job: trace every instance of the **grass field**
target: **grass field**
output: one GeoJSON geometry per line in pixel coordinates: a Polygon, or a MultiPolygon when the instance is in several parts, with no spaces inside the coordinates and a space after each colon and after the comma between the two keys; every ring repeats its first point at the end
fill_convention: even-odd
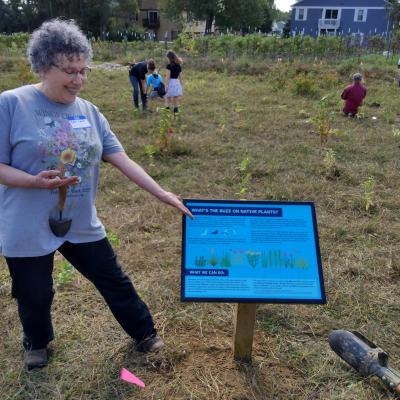
{"type": "MultiPolygon", "coordinates": [[[[96,291],[79,274],[68,269],[62,259],[58,257],[54,278],[58,286],[52,310],[57,337],[51,345],[51,361],[47,368],[30,374],[22,369],[21,335],[15,304],[10,295],[10,281],[4,261],[0,261],[0,306],[2,321],[0,325],[0,398],[10,400],[111,400],[115,399],[166,400],[381,400],[393,397],[376,379],[363,379],[341,361],[329,348],[327,337],[332,329],[358,330],[389,352],[392,366],[400,369],[400,302],[400,179],[399,174],[400,130],[399,88],[394,81],[395,69],[365,59],[362,65],[347,63],[335,65],[272,64],[198,60],[188,60],[184,71],[185,93],[181,114],[166,145],[160,138],[162,112],[152,103],[153,114],[133,113],[130,87],[126,69],[109,71],[95,68],[82,96],[96,104],[109,120],[129,155],[138,162],[165,188],[191,198],[315,201],[327,300],[327,305],[258,305],[252,364],[234,362],[231,354],[235,304],[180,303],[181,218],[177,213],[131,184],[110,167],[104,164],[97,207],[124,268],[153,313],[157,326],[167,345],[161,354],[146,356],[134,352],[130,340],[117,324],[96,291]],[[358,69],[364,74],[369,92],[359,120],[341,116],[340,92],[358,69]],[[123,365],[146,382],[146,389],[141,390],[118,381],[119,370],[123,365]],[[332,131],[324,130],[328,140],[321,145],[316,120],[328,122],[332,131]],[[240,166],[246,158],[249,179],[244,181],[240,166]]],[[[1,91],[32,79],[23,64],[1,60],[1,91]]]]}

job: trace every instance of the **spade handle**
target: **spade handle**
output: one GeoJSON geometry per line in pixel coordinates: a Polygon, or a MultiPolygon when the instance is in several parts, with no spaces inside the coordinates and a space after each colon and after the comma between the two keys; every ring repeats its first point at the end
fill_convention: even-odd
{"type": "MultiPolygon", "coordinates": [[[[66,198],[67,192],[67,188],[66,186],[62,186],[58,188],[58,203],[59,211],[61,211],[61,213],[64,209],[66,198]]],[[[58,166],[59,171],[60,169],[60,178],[62,179],[64,178],[65,170],[65,165],[61,163],[58,166]]]]}
{"type": "Polygon", "coordinates": [[[58,188],[58,203],[59,211],[61,211],[61,213],[64,209],[66,199],[67,191],[67,187],[65,186],[63,186],[58,188]]]}

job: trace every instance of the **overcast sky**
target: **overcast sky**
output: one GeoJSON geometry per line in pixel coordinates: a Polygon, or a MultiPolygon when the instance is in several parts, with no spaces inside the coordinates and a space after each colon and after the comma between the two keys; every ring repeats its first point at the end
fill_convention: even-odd
{"type": "Polygon", "coordinates": [[[294,4],[297,1],[295,0],[275,0],[275,2],[276,8],[277,8],[283,11],[287,11],[291,10],[290,6],[294,4]]]}

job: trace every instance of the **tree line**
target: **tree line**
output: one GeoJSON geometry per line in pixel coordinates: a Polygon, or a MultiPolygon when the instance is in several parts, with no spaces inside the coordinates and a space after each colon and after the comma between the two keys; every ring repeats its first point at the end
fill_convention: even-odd
{"type": "MultiPolygon", "coordinates": [[[[0,0],[0,33],[31,32],[46,20],[57,17],[77,20],[84,31],[98,37],[104,32],[120,30],[135,29],[136,16],[139,10],[140,1],[136,0],[0,0]]],[[[289,14],[283,14],[275,8],[274,0],[171,0],[158,0],[158,5],[164,17],[183,23],[192,19],[206,21],[206,34],[210,32],[213,22],[222,30],[230,29],[244,33],[257,31],[266,32],[270,31],[274,19],[287,19],[289,14]]]]}
{"type": "Polygon", "coordinates": [[[44,21],[53,18],[60,17],[77,20],[83,30],[92,34],[98,36],[103,32],[115,28],[119,28],[131,26],[134,23],[138,7],[137,0],[0,0],[0,32],[6,33],[21,32],[30,32],[39,26],[44,21]]]}
{"type": "Polygon", "coordinates": [[[196,0],[162,0],[164,14],[170,18],[178,20],[182,19],[184,15],[188,18],[206,21],[205,33],[211,32],[212,24],[215,23],[219,29],[224,30],[230,29],[244,33],[259,31],[265,33],[271,31],[272,22],[276,19],[288,19],[290,16],[279,11],[275,8],[274,0],[204,0],[200,1],[196,0]]]}

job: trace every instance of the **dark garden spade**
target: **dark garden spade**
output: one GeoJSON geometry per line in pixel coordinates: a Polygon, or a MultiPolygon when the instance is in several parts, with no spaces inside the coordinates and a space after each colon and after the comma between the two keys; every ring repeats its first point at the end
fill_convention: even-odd
{"type": "MultiPolygon", "coordinates": [[[[70,228],[72,220],[70,219],[63,219],[63,214],[67,193],[68,189],[66,185],[58,188],[58,219],[49,218],[49,222],[50,228],[54,235],[58,237],[62,237],[66,235],[70,228]]],[[[62,176],[64,175],[65,167],[63,166],[59,168],[62,176]]]]}
{"type": "Polygon", "coordinates": [[[366,338],[361,334],[354,331],[352,332],[344,330],[336,330],[331,332],[328,338],[329,343],[333,351],[356,370],[362,377],[377,376],[391,389],[398,394],[400,394],[400,372],[392,368],[388,364],[388,354],[366,338]]]}

